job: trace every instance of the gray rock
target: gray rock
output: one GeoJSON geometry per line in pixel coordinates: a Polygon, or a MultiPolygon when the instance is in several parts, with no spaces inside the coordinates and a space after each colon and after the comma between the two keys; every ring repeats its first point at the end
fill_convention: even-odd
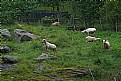
{"type": "Polygon", "coordinates": [[[19,29],[15,29],[14,32],[14,34],[16,41],[20,42],[25,41],[30,41],[37,38],[36,35],[35,35],[24,30],[19,29]]]}
{"type": "Polygon", "coordinates": [[[6,53],[10,52],[10,48],[7,46],[0,46],[0,53],[6,53]]]}
{"type": "Polygon", "coordinates": [[[55,59],[56,57],[54,55],[46,54],[43,53],[43,54],[39,56],[36,58],[33,59],[39,61],[40,61],[48,59],[55,59]]]}
{"type": "Polygon", "coordinates": [[[10,32],[6,29],[0,29],[0,34],[5,37],[11,37],[11,36],[10,32]]]}
{"type": "Polygon", "coordinates": [[[71,78],[81,78],[87,75],[86,71],[80,68],[81,69],[78,69],[74,68],[76,69],[68,68],[64,68],[61,70],[56,70],[53,72],[48,73],[44,74],[44,76],[51,77],[55,78],[49,81],[74,81],[72,80],[66,80],[68,77],[68,79],[71,78]],[[58,78],[58,76],[59,76],[59,77],[58,78]]]}
{"type": "Polygon", "coordinates": [[[35,71],[33,72],[38,73],[39,73],[44,70],[45,70],[49,69],[44,65],[46,64],[41,63],[43,64],[39,64],[39,65],[35,71]]]}
{"type": "Polygon", "coordinates": [[[2,61],[5,63],[17,63],[18,62],[18,58],[19,57],[15,56],[6,55],[2,57],[2,61]]]}
{"type": "Polygon", "coordinates": [[[10,64],[0,63],[0,68],[3,69],[8,69],[12,67],[12,66],[16,66],[18,64],[10,64]]]}

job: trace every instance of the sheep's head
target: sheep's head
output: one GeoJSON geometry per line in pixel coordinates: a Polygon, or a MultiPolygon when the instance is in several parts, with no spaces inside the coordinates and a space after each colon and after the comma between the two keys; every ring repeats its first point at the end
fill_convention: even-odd
{"type": "Polygon", "coordinates": [[[96,38],[96,40],[100,40],[100,38],[96,38]]]}
{"type": "Polygon", "coordinates": [[[105,49],[109,49],[110,45],[109,41],[107,40],[103,40],[104,47],[105,49]]]}
{"type": "Polygon", "coordinates": [[[83,33],[87,31],[85,30],[84,30],[80,32],[82,32],[83,33]]]}
{"type": "Polygon", "coordinates": [[[102,42],[104,43],[108,40],[104,40],[102,42]]]}
{"type": "Polygon", "coordinates": [[[45,43],[46,42],[46,38],[45,40],[44,38],[42,43],[45,43]]]}

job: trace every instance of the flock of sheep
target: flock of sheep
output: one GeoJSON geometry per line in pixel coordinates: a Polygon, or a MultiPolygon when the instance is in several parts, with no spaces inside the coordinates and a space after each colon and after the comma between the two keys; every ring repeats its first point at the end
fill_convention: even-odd
{"type": "MultiPolygon", "coordinates": [[[[98,40],[100,40],[100,38],[93,37],[89,36],[91,33],[94,34],[96,34],[96,29],[94,28],[88,28],[80,32],[85,33],[85,32],[89,34],[88,35],[85,39],[87,43],[90,42],[94,42],[98,40]]],[[[43,43],[45,44],[46,50],[47,51],[49,49],[55,52],[57,51],[56,48],[57,48],[55,44],[52,44],[45,39],[43,39],[43,43]]],[[[109,49],[110,45],[110,42],[107,40],[103,40],[102,43],[103,41],[103,45],[104,49],[109,49]]],[[[60,26],[60,22],[55,22],[50,25],[54,26],[60,26]]]]}
{"type": "MultiPolygon", "coordinates": [[[[89,36],[90,34],[91,33],[96,34],[96,29],[94,28],[87,28],[87,29],[82,31],[83,34],[84,32],[88,33],[89,36]]],[[[94,37],[88,36],[84,39],[86,39],[86,42],[95,42],[96,40],[100,40],[100,38],[99,38],[94,37]]],[[[110,45],[110,42],[107,40],[103,40],[102,43],[103,41],[103,45],[105,49],[109,49],[110,45]]]]}

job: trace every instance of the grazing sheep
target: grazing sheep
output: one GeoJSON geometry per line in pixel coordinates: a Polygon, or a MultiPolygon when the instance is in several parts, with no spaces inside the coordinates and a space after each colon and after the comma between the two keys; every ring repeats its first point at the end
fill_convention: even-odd
{"type": "Polygon", "coordinates": [[[60,26],[60,22],[55,22],[50,25],[54,26],[60,26]]]}
{"type": "Polygon", "coordinates": [[[43,39],[43,43],[44,42],[46,47],[46,51],[49,49],[55,51],[56,51],[56,45],[54,44],[52,44],[47,41],[45,40],[47,39],[43,39]]]}
{"type": "Polygon", "coordinates": [[[90,33],[94,33],[95,34],[96,33],[96,29],[94,28],[87,28],[87,29],[82,31],[82,33],[87,32],[89,36],[90,33]]]}
{"type": "Polygon", "coordinates": [[[104,47],[105,49],[109,49],[110,45],[109,41],[107,40],[103,40],[104,47]]]}
{"type": "Polygon", "coordinates": [[[86,42],[94,42],[98,40],[100,40],[100,38],[99,38],[88,36],[84,39],[86,39],[86,42]]]}

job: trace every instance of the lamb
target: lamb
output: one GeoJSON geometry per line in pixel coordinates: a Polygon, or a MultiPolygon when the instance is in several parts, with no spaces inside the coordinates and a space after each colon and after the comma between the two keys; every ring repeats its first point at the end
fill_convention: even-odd
{"type": "Polygon", "coordinates": [[[99,38],[88,36],[84,39],[86,39],[86,42],[94,42],[98,40],[100,40],[100,38],[99,38]]]}
{"type": "Polygon", "coordinates": [[[109,49],[110,45],[110,42],[107,40],[103,40],[104,47],[105,49],[109,49]]]}
{"type": "Polygon", "coordinates": [[[90,33],[94,33],[95,34],[96,33],[96,29],[94,28],[87,28],[87,29],[82,31],[82,33],[87,32],[89,36],[90,33]]]}
{"type": "Polygon", "coordinates": [[[55,51],[56,51],[56,45],[54,44],[52,44],[47,41],[45,40],[47,39],[43,39],[43,43],[44,42],[46,47],[46,51],[49,49],[55,51]]]}
{"type": "Polygon", "coordinates": [[[60,26],[60,22],[55,22],[50,25],[54,26],[60,26]]]}

